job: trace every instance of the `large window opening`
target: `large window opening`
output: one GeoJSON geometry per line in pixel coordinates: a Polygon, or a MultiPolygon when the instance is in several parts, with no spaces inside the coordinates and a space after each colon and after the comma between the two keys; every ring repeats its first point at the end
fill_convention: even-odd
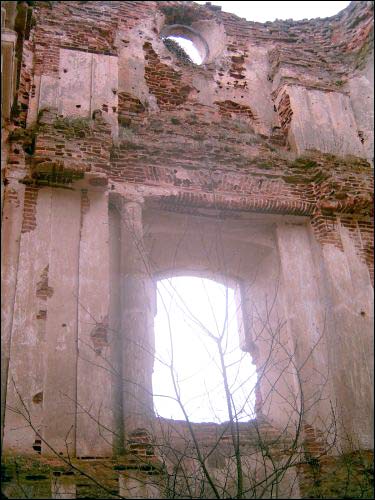
{"type": "Polygon", "coordinates": [[[186,414],[191,422],[225,422],[231,418],[243,421],[248,421],[254,418],[256,369],[252,362],[250,354],[242,351],[239,346],[239,322],[242,316],[239,303],[236,299],[234,289],[211,280],[194,277],[176,277],[169,279],[162,279],[158,283],[157,315],[155,319],[155,358],[153,378],[154,408],[158,416],[178,420],[186,420],[186,414]]]}

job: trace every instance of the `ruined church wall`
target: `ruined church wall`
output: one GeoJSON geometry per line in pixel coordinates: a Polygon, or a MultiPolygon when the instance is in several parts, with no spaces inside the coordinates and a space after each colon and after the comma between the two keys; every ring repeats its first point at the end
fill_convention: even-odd
{"type": "MultiPolygon", "coordinates": [[[[3,226],[10,236],[5,251],[9,294],[5,300],[6,333],[4,343],[9,363],[7,406],[21,407],[15,386],[29,407],[38,432],[61,453],[68,451],[77,456],[109,456],[123,430],[121,394],[113,367],[120,371],[121,345],[116,335],[121,324],[121,278],[113,279],[122,264],[120,241],[124,234],[123,221],[112,214],[120,198],[141,204],[141,234],[156,267],[155,274],[206,269],[197,234],[187,241],[177,263],[175,247],[180,244],[179,223],[171,223],[172,214],[200,219],[209,245],[214,241],[212,219],[222,228],[247,212],[259,218],[257,224],[242,225],[241,236],[230,236],[225,255],[232,278],[249,281],[257,258],[267,253],[256,245],[269,238],[272,250],[255,291],[270,294],[275,281],[280,280],[277,314],[285,323],[285,340],[292,350],[298,346],[300,363],[315,349],[303,373],[306,392],[311,398],[329,371],[324,396],[337,400],[337,413],[343,428],[365,448],[372,447],[371,391],[373,239],[371,153],[373,145],[371,107],[371,44],[372,10],[370,2],[353,2],[343,13],[329,19],[292,22],[252,23],[214,9],[181,2],[56,2],[51,6],[37,1],[28,40],[24,41],[19,93],[20,108],[13,124],[32,131],[31,137],[13,134],[5,174],[9,181],[4,194],[3,226]],[[207,42],[202,49],[206,59],[202,66],[188,65],[167,49],[160,38],[163,27],[186,23],[207,42]],[[250,232],[255,246],[239,241],[250,232]],[[270,217],[269,235],[264,228],[270,217]]],[[[39,444],[32,428],[22,428],[22,416],[6,411],[4,448],[26,453],[39,444]]],[[[280,412],[288,387],[299,388],[294,377],[283,384],[278,405],[268,407],[266,382],[260,389],[266,414],[283,426],[289,414],[280,412]]],[[[330,411],[328,400],[315,406],[310,423],[324,422],[330,411]]],[[[138,304],[149,324],[153,312],[138,304]]],[[[247,314],[263,306],[257,297],[247,314]]],[[[209,264],[217,270],[223,263],[214,261],[209,264]]],[[[267,352],[258,347],[261,360],[267,352]]],[[[312,438],[311,449],[316,451],[317,443],[312,438]]]]}

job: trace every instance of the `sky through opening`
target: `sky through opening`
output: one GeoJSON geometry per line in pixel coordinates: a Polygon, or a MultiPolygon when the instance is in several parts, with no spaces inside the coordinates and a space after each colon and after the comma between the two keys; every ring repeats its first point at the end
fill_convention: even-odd
{"type": "Polygon", "coordinates": [[[199,65],[202,63],[202,59],[197,49],[192,41],[188,39],[186,39],[182,37],[172,36],[167,37],[167,38],[172,40],[179,44],[185,52],[195,64],[199,65]]]}
{"type": "Polygon", "coordinates": [[[236,411],[240,420],[247,421],[255,417],[254,413],[256,373],[250,354],[240,351],[237,315],[234,290],[211,280],[194,277],[177,277],[158,281],[158,311],[155,321],[155,359],[153,379],[154,405],[158,416],[180,420],[186,420],[176,399],[176,393],[173,383],[174,376],[185,409],[193,422],[223,422],[229,420],[221,364],[217,342],[220,337],[228,374],[228,380],[236,411]],[[173,362],[173,378],[170,370],[173,362]]]}

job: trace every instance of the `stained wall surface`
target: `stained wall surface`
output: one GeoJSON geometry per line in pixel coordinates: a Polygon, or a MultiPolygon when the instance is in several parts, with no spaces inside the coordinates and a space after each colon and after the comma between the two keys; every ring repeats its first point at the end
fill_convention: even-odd
{"type": "Polygon", "coordinates": [[[225,281],[237,287],[242,310],[241,347],[252,354],[259,372],[268,358],[271,337],[265,338],[264,316],[281,345],[296,357],[291,370],[280,350],[273,352],[273,368],[257,389],[257,412],[279,429],[298,421],[298,409],[290,405],[303,395],[307,409],[303,420],[312,449],[321,449],[316,436],[325,431],[334,406],[342,450],[348,445],[345,436],[364,450],[373,448],[372,392],[373,382],[373,214],[372,210],[373,98],[373,3],[365,1],[354,2],[333,18],[253,23],[224,12],[214,6],[175,1],[152,2],[72,1],[68,2],[36,2],[13,13],[15,20],[3,28],[18,41],[9,56],[18,69],[16,96],[11,112],[2,123],[2,171],[3,285],[7,291],[2,300],[2,422],[4,450],[22,453],[37,451],[82,457],[108,457],[124,449],[127,434],[137,428],[151,428],[154,422],[151,381],[154,343],[153,320],[156,310],[156,281],[161,277],[189,273],[225,281]],[[204,58],[201,65],[193,64],[182,51],[163,42],[166,35],[182,36],[194,42],[204,58]]]}

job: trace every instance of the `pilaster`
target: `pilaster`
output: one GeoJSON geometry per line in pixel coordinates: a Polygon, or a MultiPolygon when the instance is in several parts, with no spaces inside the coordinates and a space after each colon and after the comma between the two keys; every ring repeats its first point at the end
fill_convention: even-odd
{"type": "Polygon", "coordinates": [[[154,303],[155,285],[152,279],[143,240],[142,203],[141,199],[131,200],[124,199],[121,208],[121,266],[120,270],[121,304],[122,358],[123,414],[123,421],[126,435],[138,428],[148,428],[150,419],[153,415],[152,376],[154,359],[154,344],[153,321],[155,310],[154,303]]]}

